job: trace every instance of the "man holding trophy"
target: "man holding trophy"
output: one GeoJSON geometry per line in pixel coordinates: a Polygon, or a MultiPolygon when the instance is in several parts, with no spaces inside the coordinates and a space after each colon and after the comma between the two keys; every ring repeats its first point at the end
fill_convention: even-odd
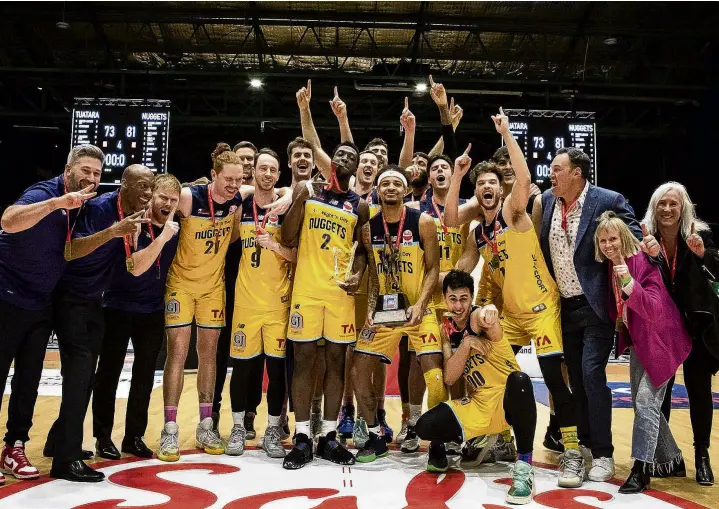
{"type": "MultiPolygon", "coordinates": [[[[402,171],[391,164],[378,178],[377,186],[382,208],[362,229],[362,239],[369,261],[368,319],[356,345],[352,373],[360,416],[367,421],[369,429],[369,441],[357,452],[357,461],[369,462],[387,454],[387,446],[380,434],[380,427],[376,420],[376,396],[373,392],[371,374],[378,362],[390,363],[402,337],[408,336],[410,345],[416,352],[422,368],[428,391],[428,407],[432,408],[447,398],[443,375],[439,325],[432,304],[432,297],[439,273],[439,254],[436,230],[433,219],[421,211],[406,207],[403,202],[407,189],[407,181],[402,171]]],[[[446,457],[443,465],[433,465],[432,458],[445,456],[431,453],[434,449],[445,447],[440,443],[431,443],[429,469],[446,469],[446,457]]]]}

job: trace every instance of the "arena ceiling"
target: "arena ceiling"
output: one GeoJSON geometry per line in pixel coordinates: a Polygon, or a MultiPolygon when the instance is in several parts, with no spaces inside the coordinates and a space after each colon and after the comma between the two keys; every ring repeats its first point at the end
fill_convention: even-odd
{"type": "MultiPolygon", "coordinates": [[[[309,77],[324,96],[336,84],[354,115],[353,128],[395,126],[398,111],[387,111],[400,94],[413,94],[416,82],[431,74],[443,81],[468,113],[484,114],[484,110],[500,104],[522,107],[597,111],[607,124],[606,134],[661,133],[678,110],[698,107],[707,96],[716,92],[719,73],[719,3],[616,2],[359,2],[8,2],[0,5],[0,117],[66,119],[74,97],[164,98],[172,101],[174,123],[246,125],[262,122],[289,125],[298,124],[293,92],[309,77]],[[249,78],[262,78],[262,90],[251,90],[249,78]]],[[[332,121],[325,107],[317,123],[332,121]]],[[[432,106],[425,101],[416,107],[421,113],[432,106]]]]}

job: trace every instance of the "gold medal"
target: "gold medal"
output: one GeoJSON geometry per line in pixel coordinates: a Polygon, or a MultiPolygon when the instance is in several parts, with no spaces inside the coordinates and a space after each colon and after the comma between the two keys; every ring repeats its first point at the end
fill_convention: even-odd
{"type": "Polygon", "coordinates": [[[66,242],[64,248],[64,256],[66,260],[70,258],[72,254],[72,251],[71,242],[66,242]]]}
{"type": "Polygon", "coordinates": [[[126,267],[128,272],[133,272],[134,268],[134,262],[132,257],[130,256],[131,257],[126,257],[126,267]]]}
{"type": "Polygon", "coordinates": [[[620,316],[618,316],[615,325],[615,330],[616,332],[620,332],[624,329],[624,325],[623,318],[620,316]]]}

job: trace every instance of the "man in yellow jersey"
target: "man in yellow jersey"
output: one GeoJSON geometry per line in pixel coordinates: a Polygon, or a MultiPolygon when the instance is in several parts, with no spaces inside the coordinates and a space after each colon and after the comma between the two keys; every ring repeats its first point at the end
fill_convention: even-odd
{"type": "MultiPolygon", "coordinates": [[[[497,308],[491,304],[483,307],[473,306],[474,280],[469,273],[453,269],[444,278],[443,289],[449,316],[444,318],[442,330],[442,346],[444,361],[445,382],[450,385],[463,377],[471,395],[461,400],[454,400],[437,406],[423,415],[416,424],[417,432],[422,439],[434,442],[466,441],[476,437],[500,432],[510,423],[514,426],[519,454],[512,469],[512,483],[505,500],[512,504],[529,504],[534,494],[534,474],[532,466],[532,454],[537,415],[531,379],[519,370],[514,354],[499,325],[497,308]]],[[[434,463],[445,466],[434,472],[446,471],[447,460],[442,451],[436,451],[430,445],[430,457],[440,454],[434,463]]]]}
{"type": "MultiPolygon", "coordinates": [[[[485,261],[478,291],[478,304],[494,304],[500,309],[503,332],[510,344],[527,345],[531,339],[535,341],[539,363],[546,385],[554,400],[556,413],[562,432],[565,451],[560,464],[559,487],[580,487],[584,479],[584,461],[577,442],[576,418],[571,394],[562,377],[562,339],[559,294],[556,284],[549,273],[530,217],[526,212],[531,180],[529,171],[520,148],[510,131],[508,119],[500,108],[500,114],[492,117],[497,132],[502,135],[509,152],[516,179],[512,193],[503,200],[502,174],[494,163],[482,163],[473,169],[470,179],[475,185],[475,195],[482,208],[484,219],[476,229],[457,266],[460,270],[471,271],[478,264],[480,253],[485,261]]],[[[445,219],[448,224],[455,224],[460,183],[472,163],[466,152],[456,162],[445,211],[445,219]]]]}
{"type": "Polygon", "coordinates": [[[277,199],[274,187],[280,176],[278,154],[267,148],[260,150],[256,156],[254,172],[255,194],[244,199],[241,205],[240,237],[242,244],[242,254],[236,286],[230,349],[230,356],[233,360],[233,371],[230,384],[230,395],[232,406],[233,427],[224,452],[230,455],[241,455],[244,451],[247,431],[244,425],[246,408],[252,387],[250,377],[252,373],[264,371],[265,358],[269,381],[267,392],[268,414],[268,425],[263,442],[263,448],[270,457],[282,458],[286,455],[281,443],[280,416],[285,396],[285,351],[290,299],[292,265],[296,260],[296,250],[282,246],[277,240],[284,216],[266,212],[265,207],[277,199]]]}
{"type": "Polygon", "coordinates": [[[239,157],[225,144],[219,144],[213,155],[212,183],[183,188],[177,212],[182,216],[180,236],[176,254],[168,274],[165,298],[165,322],[168,338],[168,351],[163,380],[163,393],[165,405],[165,425],[161,434],[158,458],[165,461],[177,461],[179,457],[179,440],[176,420],[178,403],[182,391],[184,376],[183,371],[190,340],[190,327],[194,318],[198,329],[197,346],[199,362],[197,380],[200,414],[200,423],[196,429],[197,446],[212,454],[223,454],[224,447],[219,435],[214,429],[211,414],[215,378],[217,342],[221,328],[225,325],[224,265],[226,252],[233,237],[238,238],[239,206],[242,200],[254,191],[252,187],[241,187],[243,175],[239,157]]]}
{"type": "Polygon", "coordinates": [[[324,383],[325,404],[317,455],[335,463],[349,465],[354,463],[354,456],[337,441],[335,428],[342,398],[346,347],[356,341],[356,331],[354,321],[354,297],[366,260],[364,250],[357,247],[361,226],[367,221],[369,213],[367,203],[348,187],[350,178],[356,171],[359,153],[354,144],[346,142],[336,148],[331,160],[320,148],[315,147],[315,159],[319,169],[329,182],[327,186],[308,181],[294,189],[294,201],[281,227],[282,243],[287,246],[293,245],[299,234],[299,242],[288,333],[288,339],[294,343],[294,370],[292,382],[293,401],[296,420],[296,445],[283,462],[284,469],[299,469],[313,460],[312,443],[310,436],[310,410],[314,377],[313,368],[318,351],[317,342],[323,338],[326,342],[324,352],[326,367],[324,383]]]}
{"type": "Polygon", "coordinates": [[[359,462],[369,462],[387,454],[387,445],[376,421],[376,401],[370,375],[378,362],[390,363],[402,337],[408,336],[410,345],[417,352],[429,392],[428,405],[432,407],[447,398],[443,380],[439,327],[432,303],[432,297],[439,273],[439,256],[436,231],[434,221],[427,215],[402,203],[407,190],[407,182],[403,173],[389,167],[378,177],[378,189],[382,207],[363,229],[362,238],[369,255],[370,285],[368,293],[367,324],[356,345],[352,376],[358,400],[359,414],[369,425],[369,439],[356,455],[359,462]],[[399,326],[375,326],[373,321],[377,302],[388,302],[395,293],[401,296],[394,300],[403,301],[406,296],[406,322],[399,326]]]}

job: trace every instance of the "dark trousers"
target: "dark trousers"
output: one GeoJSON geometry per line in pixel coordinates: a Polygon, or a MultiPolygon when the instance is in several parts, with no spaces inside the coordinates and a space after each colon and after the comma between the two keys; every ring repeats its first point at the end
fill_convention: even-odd
{"type": "Polygon", "coordinates": [[[611,426],[612,410],[612,394],[607,385],[606,368],[613,345],[614,325],[600,318],[593,310],[584,295],[561,300],[561,309],[564,355],[573,394],[573,399],[580,420],[578,430],[580,442],[591,449],[594,457],[612,457],[613,451],[611,426]]]}
{"type": "Polygon", "coordinates": [[[53,300],[53,321],[60,351],[62,382],[62,397],[59,415],[48,433],[47,446],[55,451],[53,462],[68,462],[82,459],[83,424],[87,409],[94,380],[95,369],[101,346],[104,330],[104,319],[101,299],[88,299],[75,296],[62,291],[56,291],[53,300]]]}
{"type": "Polygon", "coordinates": [[[104,308],[105,330],[95,381],[93,403],[93,435],[97,438],[111,438],[114,421],[116,393],[130,338],[132,339],[134,355],[131,382],[125,421],[125,438],[143,437],[147,427],[149,406],[154,380],[155,366],[164,335],[164,311],[149,313],[138,313],[109,308],[104,308]]]}
{"type": "MultiPolygon", "coordinates": [[[[709,352],[701,339],[695,339],[690,354],[683,365],[684,381],[688,396],[690,408],[690,417],[694,438],[694,445],[696,450],[703,451],[709,449],[713,415],[713,401],[711,384],[713,374],[716,370],[718,362],[709,352]]],[[[662,408],[662,412],[668,423],[671,409],[671,392],[674,382],[674,376],[669,381],[662,408]]]]}
{"type": "MultiPolygon", "coordinates": [[[[46,348],[52,331],[51,312],[50,308],[39,311],[23,309],[0,299],[0,386],[4,391],[11,364],[15,361],[8,412],[7,432],[4,439],[5,443],[12,445],[17,441],[27,442],[29,438],[29,431],[32,426],[32,419],[38,391],[46,348]]],[[[2,401],[0,396],[0,406],[2,401]]]]}

